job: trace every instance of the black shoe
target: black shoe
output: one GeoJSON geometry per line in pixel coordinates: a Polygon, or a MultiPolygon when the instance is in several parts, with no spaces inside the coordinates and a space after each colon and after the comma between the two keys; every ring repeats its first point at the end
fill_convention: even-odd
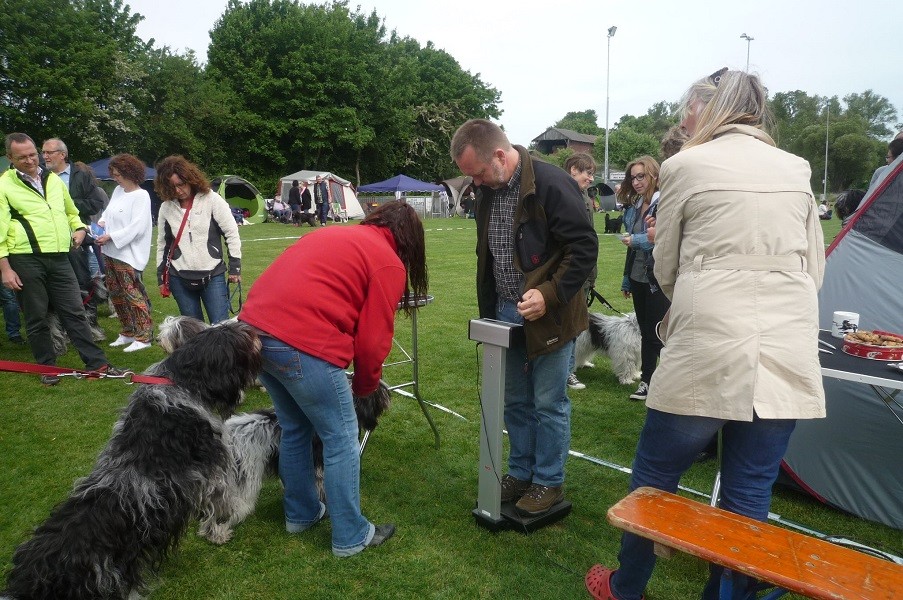
{"type": "Polygon", "coordinates": [[[629,400],[635,400],[642,401],[646,400],[649,387],[646,382],[641,381],[636,392],[635,392],[629,396],[629,400]]]}
{"type": "Polygon", "coordinates": [[[59,376],[50,374],[41,375],[41,383],[46,386],[54,386],[58,384],[61,380],[59,376]]]}
{"type": "Polygon", "coordinates": [[[527,491],[531,487],[531,482],[520,480],[506,473],[501,480],[501,503],[512,502],[517,502],[527,491]]]}
{"type": "Polygon", "coordinates": [[[375,532],[370,542],[366,544],[367,548],[378,546],[382,544],[394,535],[396,528],[394,524],[375,525],[375,532]]]}

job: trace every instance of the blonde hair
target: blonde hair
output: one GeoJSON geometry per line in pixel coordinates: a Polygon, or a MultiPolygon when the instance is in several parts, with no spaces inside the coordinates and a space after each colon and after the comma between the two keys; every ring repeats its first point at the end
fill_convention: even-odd
{"type": "Polygon", "coordinates": [[[740,71],[722,70],[694,82],[685,93],[681,102],[681,115],[682,119],[695,110],[698,103],[704,105],[698,114],[696,130],[682,148],[685,149],[708,142],[714,137],[714,132],[723,125],[736,124],[748,125],[768,132],[772,123],[772,116],[767,104],[767,91],[757,76],[740,71]]]}
{"type": "Polygon", "coordinates": [[[625,169],[625,179],[618,191],[617,196],[621,203],[626,206],[631,206],[635,204],[639,198],[644,199],[639,203],[646,202],[651,202],[651,198],[658,189],[658,180],[660,167],[658,162],[652,156],[644,155],[635,159],[628,164],[625,169]],[[643,165],[646,176],[651,179],[642,197],[634,190],[631,172],[632,168],[637,165],[643,165]]]}

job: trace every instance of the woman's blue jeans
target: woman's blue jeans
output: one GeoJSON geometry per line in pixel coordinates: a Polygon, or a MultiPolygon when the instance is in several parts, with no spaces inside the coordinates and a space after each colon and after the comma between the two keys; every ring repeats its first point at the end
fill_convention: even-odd
{"type": "Polygon", "coordinates": [[[191,289],[182,278],[175,276],[168,278],[171,292],[178,305],[181,315],[197,318],[203,322],[204,318],[201,303],[206,311],[209,323],[213,324],[229,319],[229,305],[228,290],[225,273],[213,277],[203,289],[197,290],[191,289]]]}
{"type": "MultiPolygon", "coordinates": [[[[697,416],[679,415],[648,409],[633,465],[630,490],[646,486],[675,493],[681,476],[693,463],[699,452],[703,450],[718,431],[722,429],[721,497],[720,508],[762,521],[767,519],[770,506],[772,486],[777,478],[779,466],[796,423],[794,419],[761,419],[755,416],[752,422],[733,421],[697,416]]],[[[619,566],[611,581],[612,591],[619,600],[639,600],[651,576],[655,563],[652,540],[624,532],[618,557],[619,566]]],[[[717,579],[723,569],[712,569],[712,575],[703,595],[703,600],[716,600],[718,596],[717,579]]]]}
{"type": "Polygon", "coordinates": [[[310,527],[324,515],[317,491],[312,452],[312,437],[315,431],[323,442],[324,484],[329,515],[332,526],[332,551],[337,556],[344,557],[359,553],[373,537],[376,528],[361,514],[359,481],[360,463],[357,419],[349,382],[344,370],[320,359],[301,352],[274,338],[261,336],[263,367],[260,378],[272,399],[282,431],[279,462],[279,471],[284,487],[284,507],[287,531],[300,532],[310,527]]]}
{"type": "MultiPolygon", "coordinates": [[[[505,397],[504,418],[509,437],[510,449],[507,473],[518,479],[550,487],[561,486],[564,480],[564,467],[570,444],[570,401],[566,393],[569,361],[574,347],[574,339],[555,351],[528,360],[525,346],[509,348],[506,354],[505,397]]],[[[504,322],[522,324],[524,319],[518,314],[515,302],[499,301],[497,308],[497,319],[504,322]]]]}

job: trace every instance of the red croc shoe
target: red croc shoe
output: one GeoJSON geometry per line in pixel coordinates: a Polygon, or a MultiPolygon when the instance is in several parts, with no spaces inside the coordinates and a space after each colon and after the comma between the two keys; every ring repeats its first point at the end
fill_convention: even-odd
{"type": "MultiPolygon", "coordinates": [[[[618,600],[613,594],[610,587],[610,580],[614,570],[609,569],[600,564],[595,564],[587,573],[585,577],[585,584],[588,591],[595,600],[618,600]]],[[[644,596],[640,598],[644,600],[644,596]]]]}

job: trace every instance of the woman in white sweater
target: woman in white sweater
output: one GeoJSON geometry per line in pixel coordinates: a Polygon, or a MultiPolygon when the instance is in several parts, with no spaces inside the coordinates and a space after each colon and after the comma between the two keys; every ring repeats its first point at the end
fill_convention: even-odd
{"type": "Polygon", "coordinates": [[[142,278],[143,271],[149,259],[152,231],[152,224],[149,193],[139,186],[145,178],[145,164],[132,154],[119,154],[110,159],[109,172],[118,185],[98,223],[105,229],[95,242],[102,245],[106,271],[106,282],[114,308],[121,323],[120,334],[111,346],[126,346],[124,352],[133,352],[150,347],[153,333],[149,302],[142,278]]]}

